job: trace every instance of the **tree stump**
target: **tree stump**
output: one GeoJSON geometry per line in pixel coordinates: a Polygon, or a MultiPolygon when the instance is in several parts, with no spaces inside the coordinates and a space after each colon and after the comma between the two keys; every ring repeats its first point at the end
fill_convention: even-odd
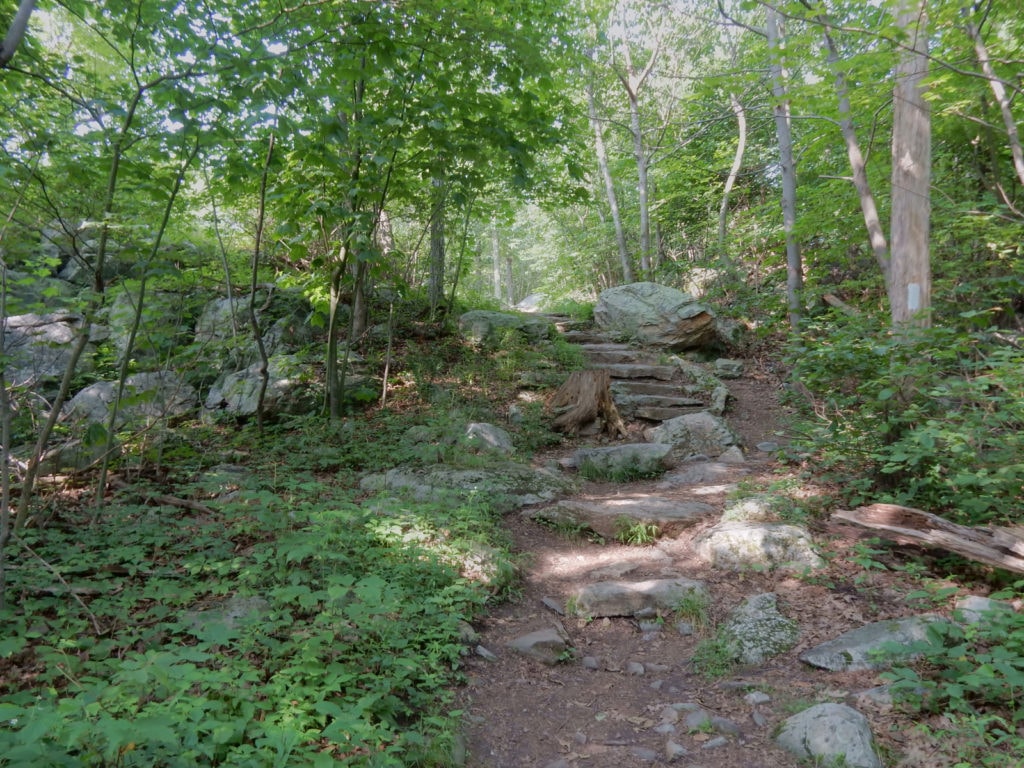
{"type": "Polygon", "coordinates": [[[610,387],[610,372],[602,369],[589,369],[572,372],[567,380],[552,396],[548,404],[549,409],[558,413],[551,424],[554,430],[571,434],[577,434],[582,427],[600,417],[603,422],[603,431],[614,437],[618,436],[626,437],[626,428],[612,398],[610,387]]]}

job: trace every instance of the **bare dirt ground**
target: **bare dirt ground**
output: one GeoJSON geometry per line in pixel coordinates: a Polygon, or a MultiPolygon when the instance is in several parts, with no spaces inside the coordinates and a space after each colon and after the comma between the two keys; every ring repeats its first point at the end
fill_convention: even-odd
{"type": "MultiPolygon", "coordinates": [[[[474,655],[467,659],[468,684],[458,695],[465,714],[468,768],[626,768],[670,763],[688,768],[784,768],[807,765],[773,744],[772,737],[781,720],[812,704],[827,701],[850,703],[850,696],[882,682],[872,673],[840,674],[818,671],[798,661],[801,651],[869,621],[905,615],[910,611],[903,597],[910,587],[888,571],[862,571],[843,557],[862,536],[852,528],[819,524],[812,530],[825,553],[833,553],[828,567],[808,578],[781,571],[735,573],[713,570],[695,556],[690,541],[700,531],[718,521],[717,512],[678,538],[642,548],[570,538],[516,515],[506,521],[523,560],[521,594],[513,601],[495,607],[478,627],[481,645],[498,656],[495,661],[474,655]],[[598,580],[595,570],[627,561],[637,564],[626,580],[682,576],[705,581],[712,596],[711,623],[688,637],[666,625],[661,631],[643,632],[635,620],[627,618],[584,620],[560,615],[542,602],[561,604],[582,585],[598,580]],[[748,597],[763,592],[776,592],[781,612],[800,623],[798,646],[760,667],[737,669],[727,676],[712,680],[697,673],[692,664],[694,649],[719,620],[748,597]],[[563,626],[575,650],[573,658],[551,667],[516,654],[507,645],[513,638],[554,626],[563,626]],[[706,748],[721,733],[687,731],[680,720],[672,733],[666,726],[671,705],[697,705],[736,724],[738,733],[726,734],[725,744],[706,748]],[[772,697],[768,703],[753,705],[744,697],[755,690],[772,697]],[[670,758],[669,739],[687,751],[670,758]],[[584,656],[598,660],[595,669],[581,663],[584,656]]],[[[783,443],[788,411],[780,404],[778,386],[767,376],[754,376],[728,383],[734,398],[725,417],[747,446],[748,460],[730,480],[767,484],[795,471],[752,447],[769,439],[783,443]]],[[[859,707],[870,719],[888,765],[897,763],[906,728],[893,714],[859,707]]],[[[720,514],[730,490],[720,484],[656,491],[659,495],[710,502],[720,514]]],[[[584,487],[581,495],[653,492],[659,483],[650,482],[584,487]]],[[[569,455],[575,446],[564,446],[557,456],[569,455]]]]}

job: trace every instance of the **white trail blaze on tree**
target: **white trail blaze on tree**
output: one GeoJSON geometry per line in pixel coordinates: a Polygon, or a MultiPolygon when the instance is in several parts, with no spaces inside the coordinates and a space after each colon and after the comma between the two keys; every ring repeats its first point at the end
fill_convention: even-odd
{"type": "Polygon", "coordinates": [[[925,0],[903,0],[900,5],[898,23],[907,36],[897,65],[894,93],[894,119],[892,149],[892,199],[890,280],[888,282],[893,328],[913,323],[922,326],[930,325],[931,281],[929,246],[930,222],[931,127],[929,106],[924,98],[924,78],[928,70],[927,45],[927,18],[925,0]]]}

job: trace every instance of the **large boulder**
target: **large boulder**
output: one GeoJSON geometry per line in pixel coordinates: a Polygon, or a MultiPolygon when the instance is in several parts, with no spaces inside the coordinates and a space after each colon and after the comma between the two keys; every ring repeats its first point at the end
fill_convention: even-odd
{"type": "Polygon", "coordinates": [[[533,342],[544,341],[553,337],[557,329],[552,322],[542,317],[516,313],[508,313],[483,310],[473,310],[463,314],[459,319],[459,329],[462,337],[480,346],[492,346],[498,344],[505,333],[516,333],[533,342]]]}
{"type": "MultiPolygon", "coordinates": [[[[195,389],[173,371],[131,374],[126,379],[115,427],[119,429],[126,425],[143,426],[161,419],[192,414],[199,406],[199,398],[195,389]]],[[[77,393],[66,405],[62,417],[63,422],[74,424],[93,423],[106,425],[117,394],[117,382],[102,381],[93,383],[77,393]]]]}
{"type": "Polygon", "coordinates": [[[675,417],[645,431],[645,438],[654,444],[666,444],[672,446],[678,455],[685,457],[701,455],[713,458],[721,456],[732,447],[739,445],[739,439],[727,424],[725,420],[706,411],[702,411],[675,417]]]}
{"type": "MultiPolygon", "coordinates": [[[[303,414],[313,412],[320,404],[314,385],[313,369],[294,355],[276,355],[268,359],[268,381],[263,402],[263,414],[271,418],[279,414],[303,414]]],[[[210,389],[205,402],[205,408],[209,414],[218,412],[239,416],[253,416],[257,410],[262,380],[259,362],[244,369],[221,377],[210,389]]]]}
{"type": "MultiPolygon", "coordinates": [[[[8,386],[30,386],[42,381],[57,381],[63,377],[84,320],[82,316],[74,312],[58,311],[42,315],[33,313],[8,317],[4,325],[4,350],[8,358],[5,367],[5,376],[8,386]]],[[[79,371],[87,369],[88,355],[84,355],[79,365],[79,371]]]]}
{"type": "Polygon", "coordinates": [[[640,282],[608,289],[602,292],[594,309],[594,320],[597,326],[621,340],[637,341],[642,344],[661,347],[676,351],[695,349],[712,344],[716,338],[715,318],[710,309],[696,301],[693,296],[673,288],[649,282],[640,282]]]}
{"type": "MultiPolygon", "coordinates": [[[[140,326],[133,343],[132,354],[133,359],[153,362],[165,359],[174,347],[186,343],[184,336],[188,330],[185,321],[187,299],[184,294],[162,291],[150,292],[145,295],[140,326]]],[[[112,291],[114,297],[106,311],[106,320],[109,331],[109,339],[118,353],[118,360],[123,359],[135,318],[138,299],[138,294],[119,289],[112,291]]]]}

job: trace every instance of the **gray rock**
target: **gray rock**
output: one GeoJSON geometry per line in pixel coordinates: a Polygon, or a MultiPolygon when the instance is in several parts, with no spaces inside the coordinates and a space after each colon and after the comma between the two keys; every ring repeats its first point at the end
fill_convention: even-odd
{"type": "Polygon", "coordinates": [[[573,465],[579,469],[587,468],[604,477],[648,475],[661,475],[671,464],[669,456],[672,450],[672,445],[641,443],[634,443],[596,448],[585,448],[577,450],[573,455],[573,465]]]}
{"type": "Polygon", "coordinates": [[[459,330],[462,336],[469,341],[480,346],[492,346],[499,343],[503,334],[509,332],[518,333],[529,341],[538,342],[552,338],[556,331],[554,324],[542,317],[513,313],[507,313],[482,310],[472,310],[459,317],[459,330]]]}
{"type": "Polygon", "coordinates": [[[771,697],[766,693],[759,691],[752,691],[744,696],[744,701],[752,706],[769,703],[771,701],[771,697]]]}
{"type": "Polygon", "coordinates": [[[488,649],[482,645],[477,645],[474,650],[477,655],[488,661],[497,661],[498,657],[488,649]]]}
{"type": "Polygon", "coordinates": [[[659,760],[659,753],[651,749],[643,747],[634,747],[630,749],[630,754],[640,760],[646,762],[653,762],[659,760]]]}
{"type": "Polygon", "coordinates": [[[726,379],[738,379],[743,375],[744,369],[743,361],[721,358],[714,361],[714,369],[715,373],[719,378],[726,379]]]}
{"type": "Polygon", "coordinates": [[[882,768],[882,764],[873,746],[873,736],[867,719],[856,710],[842,704],[824,703],[812,707],[789,718],[783,724],[775,742],[800,758],[806,759],[838,762],[850,768],[882,768]]]}
{"type": "MultiPolygon", "coordinates": [[[[84,321],[83,317],[76,313],[58,311],[46,314],[28,314],[7,316],[4,325],[4,352],[7,357],[4,370],[7,385],[19,387],[32,386],[41,381],[60,381],[67,367],[84,321]]],[[[89,370],[89,354],[92,350],[91,343],[79,364],[79,373],[89,370]]]]}
{"type": "Polygon", "coordinates": [[[893,659],[905,659],[911,656],[905,646],[926,639],[928,626],[937,621],[944,621],[939,616],[923,615],[866,624],[801,653],[799,658],[809,665],[831,671],[879,670],[888,667],[893,659]]]}
{"type": "Polygon", "coordinates": [[[530,510],[525,513],[531,519],[552,525],[588,529],[609,540],[614,539],[621,534],[624,528],[638,524],[656,526],[661,536],[675,536],[715,510],[710,505],[699,502],[685,501],[653,496],[623,496],[603,499],[579,500],[575,499],[563,500],[551,505],[530,510]]]}
{"type": "Polygon", "coordinates": [[[693,542],[697,553],[715,567],[730,570],[740,570],[752,567],[797,570],[823,567],[824,563],[814,549],[810,535],[801,527],[778,523],[721,522],[698,535],[693,542]]]}
{"type": "Polygon", "coordinates": [[[686,486],[720,486],[724,489],[729,485],[734,477],[738,475],[746,474],[746,470],[737,468],[735,465],[722,462],[702,461],[691,461],[676,467],[671,473],[666,475],[656,487],[660,490],[666,490],[686,486]]]}
{"type": "Polygon", "coordinates": [[[744,604],[732,612],[724,624],[724,629],[730,639],[730,647],[735,659],[744,664],[760,664],[771,658],[792,648],[799,637],[798,624],[779,613],[777,606],[777,597],[773,592],[750,596],[744,604]]]}
{"type": "MultiPolygon", "coordinates": [[[[134,340],[131,354],[133,359],[141,361],[148,367],[157,367],[160,361],[164,360],[177,344],[182,344],[187,328],[185,317],[187,300],[187,294],[162,291],[148,291],[145,295],[140,323],[140,329],[134,340]]],[[[119,287],[113,292],[113,298],[105,313],[105,318],[109,331],[109,338],[118,354],[118,361],[123,360],[135,318],[138,296],[132,295],[119,287]]]]}
{"type": "Polygon", "coordinates": [[[465,443],[470,447],[482,452],[489,452],[508,455],[514,452],[514,446],[511,435],[505,430],[492,424],[475,422],[468,425],[465,432],[465,443]]]}
{"type": "Polygon", "coordinates": [[[702,750],[709,750],[718,748],[728,745],[728,740],[723,736],[719,736],[706,741],[701,747],[702,750]]]}
{"type": "Polygon", "coordinates": [[[452,496],[484,496],[497,507],[509,509],[552,501],[556,497],[573,492],[576,486],[573,480],[550,470],[535,468],[513,462],[508,462],[484,468],[463,469],[441,465],[425,468],[398,467],[386,472],[368,475],[360,480],[360,489],[370,492],[400,492],[418,499],[441,499],[452,496]]]}
{"type": "Polygon", "coordinates": [[[639,582],[607,581],[587,585],[578,590],[573,599],[575,615],[589,617],[633,616],[645,610],[664,612],[672,611],[687,597],[695,593],[706,596],[707,590],[703,582],[679,577],[669,579],[651,580],[639,582]]]}
{"type": "Polygon", "coordinates": [[[620,340],[632,340],[677,351],[699,348],[715,341],[715,317],[709,308],[699,303],[690,295],[669,287],[647,282],[642,282],[607,289],[601,293],[594,309],[594,323],[620,340]]]}
{"type": "Polygon", "coordinates": [[[706,411],[702,411],[672,418],[645,432],[645,438],[653,443],[670,445],[682,456],[704,455],[710,457],[717,457],[739,443],[739,439],[722,418],[706,411]]]}
{"type": "Polygon", "coordinates": [[[567,654],[571,653],[571,649],[562,633],[557,628],[550,628],[535,631],[523,636],[516,638],[509,642],[509,647],[516,652],[547,665],[555,665],[565,660],[567,654]]]}
{"type": "MultiPolygon", "coordinates": [[[[114,428],[119,429],[125,426],[142,427],[162,419],[192,414],[197,410],[199,403],[198,392],[173,371],[156,372],[132,374],[126,378],[118,411],[118,419],[114,428]]],[[[66,405],[61,417],[65,423],[77,425],[91,423],[107,425],[116,398],[118,386],[116,382],[95,382],[76,394],[66,405]]]]}
{"type": "MultiPolygon", "coordinates": [[[[295,355],[277,355],[269,359],[268,368],[269,377],[263,402],[263,414],[271,418],[280,414],[304,414],[314,412],[320,405],[320,399],[313,386],[313,370],[295,355]]],[[[210,388],[204,406],[208,415],[222,413],[237,416],[251,416],[256,413],[261,385],[260,363],[255,363],[246,369],[223,376],[210,388]]]]}
{"type": "Polygon", "coordinates": [[[987,621],[993,612],[1012,613],[1014,608],[1009,603],[975,595],[969,595],[957,599],[954,606],[954,618],[965,625],[977,624],[987,621]]]}
{"type": "Polygon", "coordinates": [[[665,757],[668,762],[673,762],[687,755],[688,751],[685,747],[670,739],[666,741],[665,750],[665,757]]]}
{"type": "Polygon", "coordinates": [[[767,494],[761,494],[740,500],[729,502],[723,512],[721,518],[721,522],[767,522],[776,521],[778,516],[773,507],[777,502],[777,497],[767,494]]]}
{"type": "Polygon", "coordinates": [[[257,596],[244,596],[234,595],[202,610],[188,611],[185,615],[185,621],[196,636],[214,641],[217,636],[223,634],[231,634],[240,627],[258,622],[269,611],[270,603],[264,598],[257,596]]]}

